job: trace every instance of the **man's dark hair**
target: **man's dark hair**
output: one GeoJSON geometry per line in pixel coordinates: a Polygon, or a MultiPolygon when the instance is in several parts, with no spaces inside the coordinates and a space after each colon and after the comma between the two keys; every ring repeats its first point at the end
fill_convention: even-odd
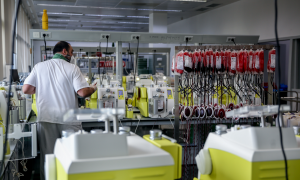
{"type": "Polygon", "coordinates": [[[64,48],[65,49],[68,51],[69,51],[70,45],[68,42],[64,41],[59,41],[55,46],[53,50],[53,54],[55,54],[59,52],[62,52],[64,48]]]}

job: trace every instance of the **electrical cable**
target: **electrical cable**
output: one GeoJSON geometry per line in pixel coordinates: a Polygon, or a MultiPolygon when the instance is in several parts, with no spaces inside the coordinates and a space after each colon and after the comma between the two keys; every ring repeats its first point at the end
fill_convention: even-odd
{"type": "Polygon", "coordinates": [[[134,70],[134,85],[136,82],[135,83],[136,80],[136,76],[135,78],[136,74],[137,64],[138,57],[139,43],[139,36],[136,37],[136,38],[138,42],[137,45],[137,53],[135,63],[136,66],[134,70]]]}
{"type": "Polygon", "coordinates": [[[102,80],[102,82],[100,76],[99,74],[100,84],[102,84],[105,72],[106,66],[106,58],[108,47],[108,40],[109,36],[106,36],[107,42],[106,48],[106,52],[104,58],[105,58],[104,61],[104,66],[103,71],[102,75],[103,73],[102,80]]]}
{"type": "MultiPolygon", "coordinates": [[[[280,69],[280,47],[279,43],[277,26],[278,20],[278,9],[277,0],[275,0],[275,30],[276,44],[277,50],[276,48],[277,56],[277,85],[278,103],[278,107],[277,124],[279,129],[280,141],[281,148],[284,159],[285,167],[285,179],[288,180],[288,169],[287,160],[284,148],[283,142],[283,138],[281,126],[279,122],[280,116],[280,108],[281,104],[280,99],[280,78],[281,74],[280,69]]],[[[283,124],[282,125],[283,127],[283,124]]]]}
{"type": "MultiPolygon", "coordinates": [[[[15,45],[15,41],[16,27],[17,19],[19,11],[21,0],[18,0],[15,13],[14,20],[13,30],[12,37],[12,45],[11,60],[11,64],[13,65],[13,61],[15,45]]],[[[5,121],[6,127],[9,127],[9,114],[10,98],[12,82],[12,73],[10,73],[10,80],[9,78],[10,83],[8,93],[7,109],[6,114],[6,119],[5,121]]],[[[6,129],[5,133],[5,137],[3,149],[2,154],[2,159],[0,168],[0,172],[2,172],[5,161],[5,156],[7,148],[8,133],[8,129],[6,129]]],[[[11,66],[10,72],[12,72],[12,68],[13,66],[11,66]]]]}
{"type": "MultiPolygon", "coordinates": [[[[98,64],[98,69],[99,81],[100,79],[100,61],[101,47],[101,42],[99,42],[100,54],[99,53],[98,64]]],[[[97,50],[98,52],[98,49],[97,50]]]]}
{"type": "Polygon", "coordinates": [[[235,40],[233,39],[230,40],[235,44],[236,47],[236,45],[235,40]]]}
{"type": "Polygon", "coordinates": [[[47,52],[46,43],[46,39],[45,41],[46,34],[43,34],[45,47],[45,51],[46,59],[45,60],[49,59],[47,57],[47,52]]]}

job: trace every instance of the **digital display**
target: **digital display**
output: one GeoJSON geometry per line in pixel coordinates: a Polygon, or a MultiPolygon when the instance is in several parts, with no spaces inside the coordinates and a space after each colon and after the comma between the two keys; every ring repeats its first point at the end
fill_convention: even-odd
{"type": "Polygon", "coordinates": [[[123,96],[123,91],[121,89],[119,92],[120,97],[122,94],[123,96]]]}
{"type": "Polygon", "coordinates": [[[171,90],[167,90],[168,96],[172,96],[171,90]]]}

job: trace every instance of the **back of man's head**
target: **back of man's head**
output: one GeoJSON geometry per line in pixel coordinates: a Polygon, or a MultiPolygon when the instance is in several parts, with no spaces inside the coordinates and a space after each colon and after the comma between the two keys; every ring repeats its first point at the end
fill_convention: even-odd
{"type": "Polygon", "coordinates": [[[68,42],[64,41],[59,41],[55,46],[53,50],[53,54],[55,54],[63,51],[63,49],[66,49],[66,51],[69,51],[70,45],[68,42]]]}

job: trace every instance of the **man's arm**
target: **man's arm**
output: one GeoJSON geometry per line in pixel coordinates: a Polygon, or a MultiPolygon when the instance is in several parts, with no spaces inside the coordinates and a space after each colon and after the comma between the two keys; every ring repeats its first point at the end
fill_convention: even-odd
{"type": "Polygon", "coordinates": [[[37,89],[33,86],[28,84],[24,84],[22,88],[22,89],[25,95],[26,94],[31,94],[29,95],[35,94],[35,91],[37,89]]]}
{"type": "Polygon", "coordinates": [[[77,91],[77,94],[82,97],[88,97],[92,95],[97,89],[97,87],[96,86],[93,86],[89,87],[83,88],[77,91]]]}

